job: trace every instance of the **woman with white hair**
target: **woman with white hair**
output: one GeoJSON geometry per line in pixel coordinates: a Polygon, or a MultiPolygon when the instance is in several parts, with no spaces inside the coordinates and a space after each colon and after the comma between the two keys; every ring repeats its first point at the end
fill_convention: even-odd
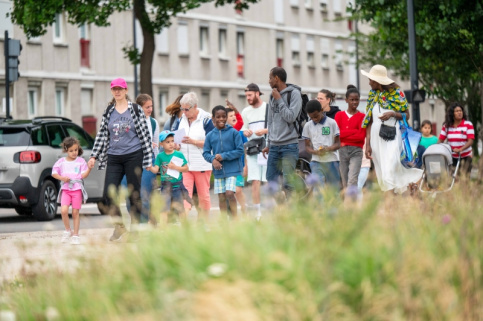
{"type": "MultiPolygon", "coordinates": [[[[189,172],[183,173],[183,183],[192,198],[194,185],[196,186],[199,202],[199,206],[201,217],[207,219],[211,204],[210,195],[209,191],[212,168],[212,164],[205,161],[202,154],[206,135],[214,128],[210,113],[198,108],[198,100],[197,95],[193,92],[187,92],[180,100],[182,115],[177,129],[186,131],[180,147],[180,150],[188,161],[189,172]]],[[[185,201],[184,204],[187,211],[191,210],[191,205],[185,201]]]]}
{"type": "Polygon", "coordinates": [[[410,185],[418,182],[422,176],[422,170],[415,168],[407,169],[401,163],[400,157],[402,149],[402,140],[399,121],[403,119],[404,115],[409,119],[408,104],[403,92],[397,84],[387,76],[387,68],[381,65],[374,65],[369,72],[361,71],[362,75],[368,77],[371,88],[367,101],[366,114],[362,127],[367,128],[366,133],[366,157],[373,160],[376,173],[379,185],[382,191],[387,191],[392,190],[396,193],[403,193],[410,185]]]}

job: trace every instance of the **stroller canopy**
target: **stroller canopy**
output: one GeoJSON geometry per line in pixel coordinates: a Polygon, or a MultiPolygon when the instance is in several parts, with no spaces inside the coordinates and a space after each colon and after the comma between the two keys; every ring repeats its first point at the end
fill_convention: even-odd
{"type": "Polygon", "coordinates": [[[448,164],[452,164],[453,160],[452,159],[452,151],[450,145],[441,143],[442,144],[435,144],[428,147],[425,151],[423,155],[423,161],[424,163],[424,158],[428,155],[440,155],[444,156],[447,160],[448,164]]]}

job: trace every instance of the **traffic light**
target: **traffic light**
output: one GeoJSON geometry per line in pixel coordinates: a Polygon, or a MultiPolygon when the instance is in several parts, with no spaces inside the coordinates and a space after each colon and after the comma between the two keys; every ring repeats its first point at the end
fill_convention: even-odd
{"type": "Polygon", "coordinates": [[[20,40],[14,39],[8,39],[8,62],[9,74],[8,72],[9,77],[8,78],[9,82],[12,82],[17,81],[20,75],[18,71],[18,66],[20,62],[18,58],[20,55],[22,48],[22,44],[21,46],[20,40]]]}

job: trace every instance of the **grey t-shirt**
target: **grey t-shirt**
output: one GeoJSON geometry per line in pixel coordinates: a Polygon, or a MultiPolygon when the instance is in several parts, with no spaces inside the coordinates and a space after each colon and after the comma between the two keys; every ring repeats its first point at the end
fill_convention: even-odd
{"type": "Polygon", "coordinates": [[[115,155],[120,155],[132,153],[141,149],[141,143],[138,137],[136,132],[134,123],[131,115],[128,108],[124,113],[120,114],[115,108],[110,117],[108,127],[110,137],[108,154],[115,155]]]}
{"type": "MultiPolygon", "coordinates": [[[[312,121],[307,122],[304,126],[303,132],[302,134],[303,138],[310,140],[314,149],[317,150],[323,146],[330,146],[334,144],[334,138],[340,135],[339,127],[334,119],[325,116],[323,120],[316,124],[312,121]]],[[[323,156],[313,155],[312,157],[312,161],[322,162],[326,162],[339,161],[338,150],[333,152],[326,152],[323,156]]]]}

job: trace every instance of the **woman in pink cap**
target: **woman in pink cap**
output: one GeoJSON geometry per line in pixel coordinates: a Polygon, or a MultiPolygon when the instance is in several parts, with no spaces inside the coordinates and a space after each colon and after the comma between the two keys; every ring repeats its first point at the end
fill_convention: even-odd
{"type": "Polygon", "coordinates": [[[109,191],[112,185],[116,190],[120,185],[122,179],[125,174],[130,189],[131,217],[131,231],[140,218],[141,208],[140,188],[141,180],[141,168],[151,169],[152,163],[152,143],[146,117],[141,106],[131,102],[127,94],[127,85],[125,80],[120,77],[111,81],[111,93],[113,98],[104,112],[88,165],[92,169],[97,159],[99,163],[99,169],[108,169],[105,180],[104,194],[110,213],[116,217],[115,229],[109,241],[119,241],[127,231],[123,224],[119,207],[112,200],[109,191]]]}

